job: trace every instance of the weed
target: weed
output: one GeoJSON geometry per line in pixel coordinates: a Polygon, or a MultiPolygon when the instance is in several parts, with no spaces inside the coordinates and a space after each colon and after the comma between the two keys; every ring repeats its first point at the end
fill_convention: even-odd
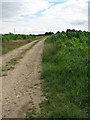
{"type": "Polygon", "coordinates": [[[37,83],[35,84],[34,85],[34,86],[38,86],[38,83],[37,83]]]}
{"type": "Polygon", "coordinates": [[[2,74],[2,76],[7,76],[6,72],[5,74],[2,74]]]}
{"type": "Polygon", "coordinates": [[[33,86],[28,87],[31,89],[33,89],[33,86]]]}
{"type": "Polygon", "coordinates": [[[30,108],[29,108],[26,113],[26,117],[29,118],[34,118],[34,117],[36,114],[36,108],[34,107],[30,108]]]}

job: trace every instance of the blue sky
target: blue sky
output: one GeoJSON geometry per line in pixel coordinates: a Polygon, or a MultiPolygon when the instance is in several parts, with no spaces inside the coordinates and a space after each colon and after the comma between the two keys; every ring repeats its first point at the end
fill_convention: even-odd
{"type": "Polygon", "coordinates": [[[56,1],[49,1],[49,3],[54,3],[54,5],[66,2],[69,0],[58,0],[56,1]]]}
{"type": "Polygon", "coordinates": [[[3,0],[2,5],[2,33],[4,33],[13,32],[14,28],[16,29],[16,33],[33,34],[44,33],[47,31],[54,31],[52,32],[62,31],[68,29],[87,30],[88,28],[87,23],[88,25],[88,0],[3,0]]]}

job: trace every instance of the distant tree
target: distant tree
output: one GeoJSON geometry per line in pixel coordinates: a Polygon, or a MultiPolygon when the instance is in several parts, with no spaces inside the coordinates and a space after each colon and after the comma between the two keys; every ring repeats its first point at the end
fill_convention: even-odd
{"type": "Polygon", "coordinates": [[[9,32],[9,35],[12,35],[14,33],[9,32]]]}
{"type": "Polygon", "coordinates": [[[62,33],[65,33],[63,30],[62,33]]]}
{"type": "Polygon", "coordinates": [[[75,32],[75,29],[73,29],[72,32],[75,32]]]}
{"type": "Polygon", "coordinates": [[[71,32],[71,29],[67,29],[66,32],[71,32]]]}
{"type": "Polygon", "coordinates": [[[56,34],[60,33],[58,30],[56,34]]]}
{"type": "Polygon", "coordinates": [[[45,35],[51,35],[55,33],[52,32],[46,32],[45,35]]]}

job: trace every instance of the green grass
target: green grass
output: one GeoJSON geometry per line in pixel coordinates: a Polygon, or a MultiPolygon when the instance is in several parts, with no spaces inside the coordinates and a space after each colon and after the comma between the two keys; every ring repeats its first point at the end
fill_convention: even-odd
{"type": "Polygon", "coordinates": [[[87,38],[87,33],[76,31],[78,32],[71,32],[70,31],[69,36],[67,32],[65,33],[60,33],[50,36],[45,42],[42,58],[42,66],[41,79],[43,80],[42,83],[42,89],[44,94],[46,98],[46,100],[42,102],[40,106],[41,108],[41,114],[37,116],[39,117],[37,118],[72,118],[88,118],[88,72],[88,53],[87,42],[88,36],[87,38]]]}

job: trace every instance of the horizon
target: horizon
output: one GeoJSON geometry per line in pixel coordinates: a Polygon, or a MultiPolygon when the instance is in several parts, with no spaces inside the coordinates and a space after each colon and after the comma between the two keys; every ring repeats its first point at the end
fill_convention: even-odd
{"type": "MultiPolygon", "coordinates": [[[[36,35],[45,35],[45,34],[47,31],[45,33],[37,34],[29,34],[31,33],[27,34],[18,33],[14,33],[10,32],[1,34],[2,35],[6,34],[10,34],[10,33],[15,35],[19,35],[17,34],[22,35],[33,35],[31,36],[36,35]]],[[[89,31],[83,30],[69,29],[71,30],[80,31],[84,32],[84,31],[89,33],[89,31]]],[[[54,33],[53,31],[49,31],[49,32],[53,32],[55,35],[57,32],[61,32],[60,33],[64,31],[59,31],[58,31],[54,33]]],[[[64,30],[65,33],[68,29],[65,31],[64,30]]]]}

